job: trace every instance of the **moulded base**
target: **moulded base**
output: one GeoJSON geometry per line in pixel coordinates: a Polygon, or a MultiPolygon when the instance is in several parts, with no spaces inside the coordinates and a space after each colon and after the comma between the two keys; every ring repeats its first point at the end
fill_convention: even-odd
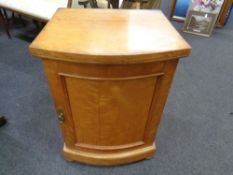
{"type": "Polygon", "coordinates": [[[69,161],[78,161],[84,163],[95,165],[100,165],[107,166],[125,164],[145,159],[151,159],[156,151],[156,147],[154,143],[152,145],[136,148],[129,150],[125,150],[114,152],[108,153],[110,152],[104,153],[104,151],[100,153],[83,151],[79,150],[69,149],[64,143],[64,149],[63,147],[64,154],[64,158],[69,161]]]}

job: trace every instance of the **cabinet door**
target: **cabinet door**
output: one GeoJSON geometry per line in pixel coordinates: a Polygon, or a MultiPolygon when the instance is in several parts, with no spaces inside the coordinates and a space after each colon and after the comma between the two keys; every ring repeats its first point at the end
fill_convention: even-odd
{"type": "Polygon", "coordinates": [[[154,139],[148,139],[148,134],[155,134],[152,130],[158,127],[151,123],[156,121],[152,120],[154,116],[159,119],[161,115],[153,115],[157,112],[151,109],[154,108],[155,99],[163,88],[161,85],[163,84],[165,63],[154,64],[115,66],[105,65],[87,65],[66,63],[50,61],[45,61],[45,67],[57,111],[61,109],[65,112],[65,117],[64,121],[61,125],[63,132],[66,145],[75,148],[82,148],[98,150],[117,150],[134,147],[146,144],[146,142],[152,143],[154,139]]]}

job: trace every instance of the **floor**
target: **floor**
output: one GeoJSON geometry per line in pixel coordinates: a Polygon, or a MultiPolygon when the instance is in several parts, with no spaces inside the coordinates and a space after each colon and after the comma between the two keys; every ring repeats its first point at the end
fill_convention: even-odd
{"type": "MultiPolygon", "coordinates": [[[[44,174],[55,175],[129,175],[210,175],[233,175],[233,60],[233,25],[231,16],[228,25],[222,29],[215,29],[212,36],[208,38],[182,33],[182,24],[174,22],[175,27],[194,48],[191,56],[180,61],[171,91],[167,102],[162,121],[157,137],[157,152],[153,159],[142,161],[128,165],[111,167],[100,167],[68,162],[63,159],[62,152],[63,142],[46,80],[40,60],[29,55],[28,48],[30,42],[37,32],[31,23],[27,23],[25,27],[15,24],[11,26],[12,40],[8,39],[1,29],[0,32],[0,113],[8,117],[8,124],[0,129],[0,175],[40,175],[44,174]]],[[[168,15],[169,1],[165,0],[162,5],[163,12],[168,15]]]]}

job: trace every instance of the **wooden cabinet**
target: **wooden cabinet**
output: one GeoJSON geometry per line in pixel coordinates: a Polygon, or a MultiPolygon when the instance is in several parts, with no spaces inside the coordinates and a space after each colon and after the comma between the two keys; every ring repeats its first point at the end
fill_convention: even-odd
{"type": "Polygon", "coordinates": [[[64,138],[64,155],[67,160],[76,160],[81,162],[99,165],[107,165],[122,164],[152,157],[156,149],[154,141],[168,93],[179,58],[189,55],[191,48],[171,25],[161,11],[113,10],[96,10],[60,9],[30,46],[32,55],[42,58],[51,91],[64,138]]]}

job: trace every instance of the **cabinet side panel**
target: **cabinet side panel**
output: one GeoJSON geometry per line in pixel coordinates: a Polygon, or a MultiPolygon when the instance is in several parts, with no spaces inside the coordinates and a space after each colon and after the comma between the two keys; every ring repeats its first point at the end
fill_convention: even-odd
{"type": "Polygon", "coordinates": [[[157,84],[154,91],[153,98],[150,109],[148,120],[146,126],[145,135],[144,139],[145,143],[149,144],[153,143],[157,132],[166,102],[170,87],[171,87],[172,82],[176,68],[178,61],[179,60],[172,60],[166,62],[163,72],[164,72],[164,76],[163,76],[159,78],[158,77],[157,84]]]}

